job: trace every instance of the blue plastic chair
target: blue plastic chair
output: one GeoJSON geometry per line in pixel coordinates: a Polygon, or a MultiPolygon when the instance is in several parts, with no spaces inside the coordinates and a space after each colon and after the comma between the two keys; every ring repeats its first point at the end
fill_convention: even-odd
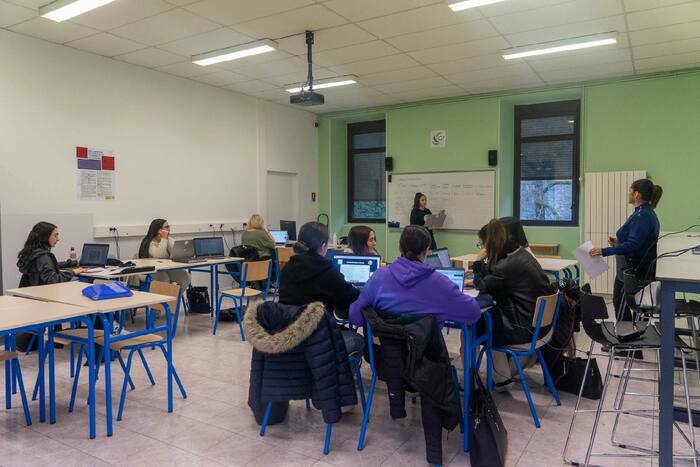
{"type": "Polygon", "coordinates": [[[554,334],[561,301],[561,294],[558,292],[552,295],[539,297],[536,302],[532,326],[535,327],[531,343],[524,344],[503,346],[493,346],[492,351],[505,353],[512,358],[516,366],[523,389],[527,398],[530,410],[536,427],[540,429],[540,424],[520,362],[520,357],[528,357],[535,354],[541,366],[545,381],[554,398],[557,405],[562,405],[559,398],[540,348],[549,343],[554,334]],[[544,337],[540,338],[540,328],[550,326],[550,330],[544,337]]]}
{"type": "Polygon", "coordinates": [[[15,392],[15,388],[19,390],[20,395],[24,412],[25,420],[27,427],[32,424],[30,412],[23,382],[19,360],[19,356],[16,350],[15,334],[9,334],[5,336],[5,350],[0,352],[0,361],[4,362],[5,368],[5,395],[6,399],[5,404],[6,409],[12,409],[12,396],[15,392]]]}
{"type": "Polygon", "coordinates": [[[289,262],[290,258],[295,254],[292,247],[276,247],[275,251],[274,268],[275,266],[276,277],[273,296],[272,301],[276,300],[279,294],[280,284],[280,277],[281,271],[285,265],[289,262]]]}
{"type": "Polygon", "coordinates": [[[221,291],[218,301],[212,334],[216,335],[222,303],[224,298],[230,298],[233,302],[242,341],[245,341],[245,337],[242,323],[243,319],[243,308],[248,306],[252,296],[262,296],[262,300],[266,300],[270,287],[270,280],[272,268],[272,260],[246,262],[242,264],[240,287],[221,291]],[[262,291],[249,287],[248,283],[254,281],[265,281],[265,286],[262,291]]]}

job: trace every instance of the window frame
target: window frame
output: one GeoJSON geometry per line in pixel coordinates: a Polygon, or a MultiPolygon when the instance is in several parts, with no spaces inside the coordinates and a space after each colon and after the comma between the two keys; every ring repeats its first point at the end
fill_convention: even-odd
{"type": "MultiPolygon", "coordinates": [[[[386,120],[371,121],[352,123],[347,124],[347,161],[348,165],[347,218],[348,223],[381,224],[386,222],[386,217],[382,218],[361,218],[353,216],[354,198],[354,156],[358,154],[367,154],[383,152],[386,159],[386,137],[384,147],[360,149],[355,150],[353,147],[353,136],[357,134],[374,133],[386,133],[386,120]]],[[[386,183],[386,168],[383,175],[386,183]]],[[[384,200],[386,204],[386,195],[384,200]]]]}
{"type": "Polygon", "coordinates": [[[576,227],[580,225],[580,150],[581,100],[568,100],[538,104],[520,105],[514,107],[514,169],[513,192],[513,211],[515,216],[520,217],[521,165],[521,144],[533,142],[564,141],[571,140],[573,144],[572,155],[572,221],[536,220],[521,220],[522,224],[527,226],[576,227]],[[575,115],[574,131],[570,134],[539,136],[521,137],[521,124],[523,120],[571,115],[575,115]]]}

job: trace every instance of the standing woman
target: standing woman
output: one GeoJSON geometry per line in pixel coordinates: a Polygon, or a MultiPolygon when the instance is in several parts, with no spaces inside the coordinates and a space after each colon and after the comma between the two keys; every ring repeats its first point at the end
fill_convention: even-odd
{"type": "Polygon", "coordinates": [[[427,208],[427,199],[426,195],[420,192],[416,192],[414,199],[413,208],[410,217],[410,224],[413,225],[423,226],[427,228],[431,237],[431,242],[430,249],[433,250],[437,249],[433,231],[433,226],[431,225],[425,226],[425,215],[432,215],[431,210],[427,208]]]}
{"type": "Polygon", "coordinates": [[[70,281],[76,275],[85,271],[82,267],[69,270],[62,270],[51,249],[55,247],[59,240],[59,234],[56,225],[48,222],[38,222],[31,230],[22,250],[19,252],[17,266],[22,275],[20,281],[19,287],[25,287],[60,283],[70,281]]]}
{"type": "Polygon", "coordinates": [[[605,248],[593,248],[590,252],[590,256],[607,256],[616,255],[616,278],[614,283],[613,302],[616,311],[623,321],[632,321],[631,311],[626,307],[622,310],[624,283],[622,273],[627,269],[634,269],[637,278],[653,277],[655,271],[653,266],[657,255],[657,243],[659,235],[660,225],[655,210],[663,193],[662,187],[654,184],[650,179],[639,179],[632,183],[628,192],[628,202],[636,207],[634,211],[627,220],[617,231],[615,237],[611,236],[608,241],[609,247],[605,248]]]}
{"type": "MultiPolygon", "coordinates": [[[[169,237],[170,227],[166,219],[154,219],[150,225],[147,234],[141,242],[138,253],[138,258],[170,259],[174,241],[169,237]]],[[[190,276],[188,272],[184,270],[174,270],[172,271],[161,271],[156,273],[152,276],[154,280],[170,283],[174,282],[180,285],[184,292],[190,285],[190,276]]]]}

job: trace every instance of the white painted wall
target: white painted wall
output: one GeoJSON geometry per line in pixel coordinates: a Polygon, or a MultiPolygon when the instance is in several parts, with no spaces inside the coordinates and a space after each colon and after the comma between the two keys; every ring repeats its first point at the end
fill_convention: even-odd
{"type": "MultiPolygon", "coordinates": [[[[63,228],[72,235],[57,247],[57,256],[63,259],[71,245],[92,239],[92,225],[145,225],[154,217],[164,217],[174,224],[198,223],[247,219],[252,212],[266,213],[266,180],[268,171],[298,172],[304,191],[317,191],[317,140],[313,114],[80,51],[0,30],[0,189],[2,209],[2,261],[5,289],[16,286],[18,279],[15,264],[16,253],[26,235],[26,225],[50,216],[61,224],[81,219],[82,227],[63,228]],[[96,202],[77,200],[75,145],[112,149],[117,155],[116,200],[96,202]]],[[[315,219],[315,207],[309,196],[299,196],[300,220],[315,219]]],[[[138,239],[122,240],[122,257],[131,256],[137,249],[138,239]]]]}

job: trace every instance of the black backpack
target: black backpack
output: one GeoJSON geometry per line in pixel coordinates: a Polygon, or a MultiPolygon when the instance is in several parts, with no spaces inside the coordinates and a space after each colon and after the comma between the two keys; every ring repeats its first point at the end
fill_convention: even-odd
{"type": "MultiPolygon", "coordinates": [[[[238,245],[240,246],[235,246],[230,249],[229,256],[234,257],[239,257],[244,258],[244,262],[255,261],[259,260],[258,250],[254,247],[249,245],[238,245]]],[[[241,270],[240,264],[226,264],[226,267],[229,272],[234,273],[240,274],[241,270]]]]}
{"type": "Polygon", "coordinates": [[[210,313],[211,310],[208,287],[191,286],[187,290],[187,296],[190,309],[190,312],[197,313],[210,313]]]}

